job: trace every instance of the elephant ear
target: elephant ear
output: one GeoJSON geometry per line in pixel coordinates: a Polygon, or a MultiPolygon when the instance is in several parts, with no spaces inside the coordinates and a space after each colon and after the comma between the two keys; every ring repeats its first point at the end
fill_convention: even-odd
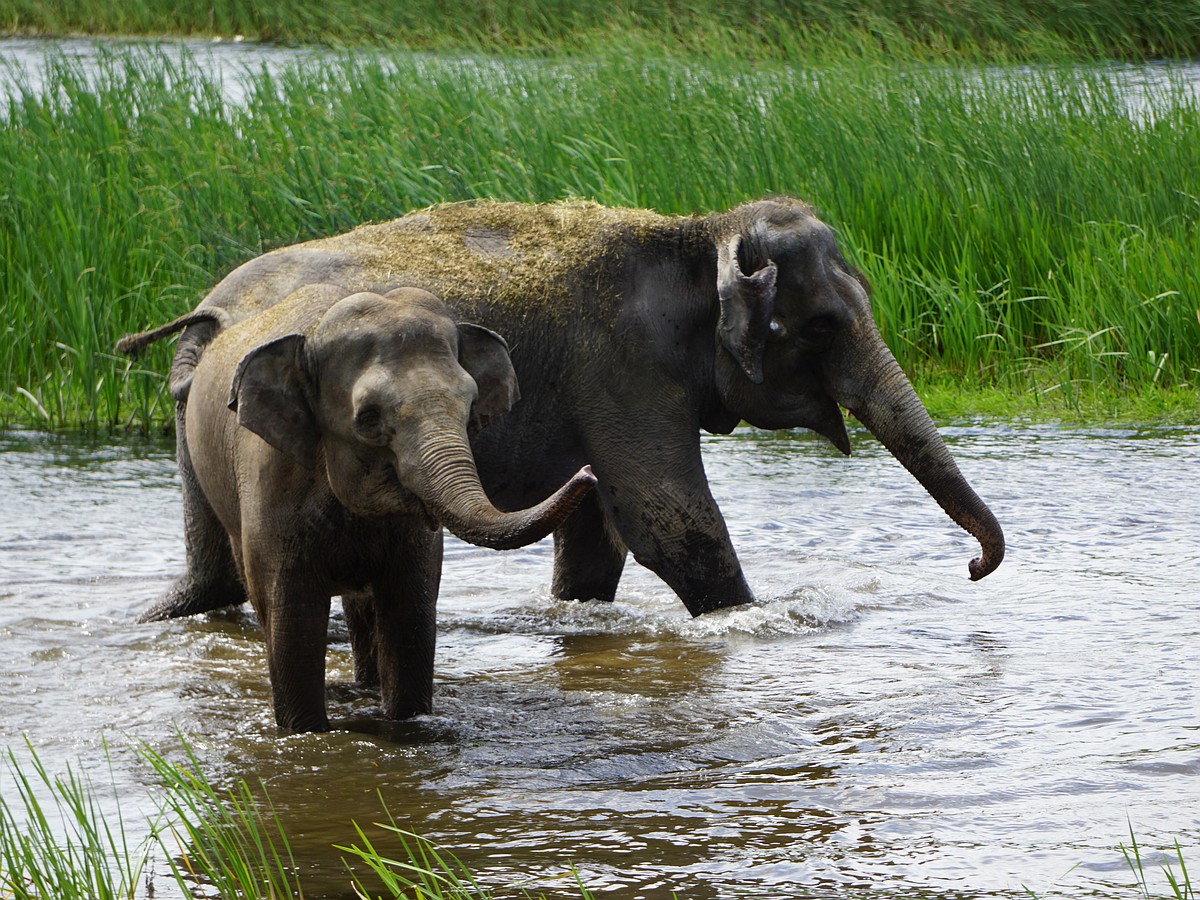
{"type": "Polygon", "coordinates": [[[718,248],[718,292],[720,303],[720,315],[717,329],[718,339],[735,360],[752,383],[761,384],[763,380],[763,357],[764,347],[774,309],[778,269],[773,261],[767,260],[766,264],[749,275],[743,273],[739,258],[743,235],[735,234],[725,245],[718,248]]]}
{"type": "Polygon", "coordinates": [[[305,337],[300,334],[292,334],[268,342],[247,353],[239,363],[232,381],[228,407],[237,413],[238,423],[305,468],[312,469],[316,467],[316,450],[320,435],[305,389],[307,380],[303,360],[305,337]]]}
{"type": "Polygon", "coordinates": [[[459,336],[459,362],[475,380],[478,390],[478,396],[473,406],[468,427],[472,433],[486,426],[490,420],[509,411],[520,397],[516,373],[512,365],[506,341],[499,335],[479,325],[463,323],[457,325],[459,336]]]}

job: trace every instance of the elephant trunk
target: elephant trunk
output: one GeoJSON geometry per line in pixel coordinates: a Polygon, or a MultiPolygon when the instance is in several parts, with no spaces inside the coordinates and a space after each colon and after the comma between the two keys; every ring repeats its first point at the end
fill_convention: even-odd
{"type": "Polygon", "coordinates": [[[423,443],[419,466],[424,484],[418,493],[431,511],[458,537],[472,544],[499,550],[515,549],[540,540],[562,524],[597,481],[589,466],[585,466],[551,496],[535,506],[512,512],[502,512],[493,506],[482,487],[474,459],[464,429],[444,429],[423,443]]]}
{"type": "Polygon", "coordinates": [[[1005,553],[1005,542],[1002,530],[994,515],[966,481],[904,373],[881,340],[872,358],[859,367],[848,367],[843,371],[854,372],[853,384],[834,391],[839,403],[849,409],[918,481],[954,521],[979,541],[983,553],[969,564],[970,580],[978,580],[988,575],[1000,565],[1005,553]]]}

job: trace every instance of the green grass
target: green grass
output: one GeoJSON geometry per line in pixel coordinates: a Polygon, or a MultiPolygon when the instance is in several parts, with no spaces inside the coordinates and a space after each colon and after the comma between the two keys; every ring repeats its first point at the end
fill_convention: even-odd
{"type": "MultiPolygon", "coordinates": [[[[140,830],[117,815],[115,824],[102,810],[93,781],[71,770],[61,777],[50,774],[29,746],[25,764],[10,750],[4,759],[0,782],[15,784],[15,795],[0,795],[0,898],[7,900],[131,900],[135,897],[176,896],[218,896],[227,900],[305,898],[301,864],[295,859],[286,832],[261,785],[255,790],[242,780],[227,788],[217,787],[204,775],[194,751],[183,741],[181,763],[143,746],[141,754],[160,783],[155,797],[160,812],[140,829],[150,836],[132,845],[127,830],[140,830]],[[166,860],[168,875],[157,875],[154,864],[160,856],[166,860]]],[[[368,900],[385,897],[415,900],[488,900],[493,896],[452,853],[398,826],[384,807],[385,822],[370,829],[380,835],[373,843],[366,829],[351,821],[346,828],[358,841],[343,847],[348,877],[358,897],[368,900]]],[[[593,897],[576,878],[582,900],[593,897]]]]}
{"type": "MultiPolygon", "coordinates": [[[[466,866],[451,853],[401,826],[387,813],[388,822],[375,824],[396,846],[396,851],[390,852],[378,849],[362,827],[354,825],[357,841],[347,846],[334,846],[364,865],[373,878],[371,883],[357,874],[353,875],[353,886],[357,896],[363,900],[381,900],[385,897],[421,900],[492,900],[494,891],[482,885],[466,866]]],[[[594,900],[594,896],[580,880],[577,873],[573,873],[581,900],[594,900]]],[[[521,891],[526,900],[532,900],[533,896],[526,891],[521,891]]]]}
{"type": "MultiPolygon", "coordinates": [[[[52,775],[29,746],[25,764],[10,749],[1,763],[0,782],[15,786],[0,795],[0,896],[9,900],[131,900],[136,896],[219,896],[228,900],[304,898],[303,861],[295,859],[284,828],[261,785],[256,791],[242,780],[225,789],[208,780],[187,741],[182,744],[182,762],[175,762],[147,747],[140,752],[160,784],[156,797],[159,813],[141,829],[150,836],[134,845],[128,836],[134,825],[102,811],[93,781],[71,770],[61,776],[52,775]],[[160,853],[167,861],[169,875],[157,875],[153,864],[160,853]]],[[[490,900],[494,895],[450,852],[400,826],[384,806],[385,822],[374,825],[375,841],[356,822],[348,824],[355,841],[340,847],[356,894],[364,900],[407,898],[414,900],[490,900]]],[[[1131,827],[1129,845],[1119,847],[1144,898],[1197,899],[1178,841],[1174,847],[1174,859],[1159,865],[1167,891],[1161,893],[1131,827]]],[[[594,897],[576,876],[581,900],[594,897]]]]}
{"type": "Polygon", "coordinates": [[[878,55],[812,67],[600,55],[572,61],[395,55],[337,58],[305,71],[255,77],[245,107],[224,106],[215,83],[190,62],[174,63],[149,50],[106,53],[96,84],[66,59],[52,62],[48,92],[19,91],[0,136],[0,420],[50,427],[153,428],[169,420],[171,405],[163,389],[170,348],[161,346],[136,364],[111,353],[117,337],[187,311],[227,270],[265,250],[442,201],[479,197],[539,201],[575,196],[675,213],[718,210],[772,192],[790,193],[812,201],[874,284],[876,315],[888,342],[921,389],[960,385],[956,415],[972,413],[973,398],[1001,394],[1042,415],[1162,412],[1194,419],[1200,378],[1200,110],[1178,70],[1165,65],[1140,114],[1130,115],[1111,66],[1043,66],[1024,69],[892,62],[878,55]]]}
{"type": "Polygon", "coordinates": [[[961,0],[955,3],[927,0],[898,3],[880,0],[759,0],[751,7],[706,0],[520,0],[476,0],[450,5],[424,0],[395,3],[388,0],[331,0],[318,4],[298,4],[281,0],[216,0],[203,4],[183,4],[158,0],[130,0],[117,4],[99,0],[3,0],[0,4],[0,28],[17,33],[161,34],[243,36],[264,41],[358,45],[368,43],[423,49],[546,52],[591,52],[607,46],[651,43],[694,54],[795,60],[831,53],[885,52],[910,56],[1028,59],[1062,55],[1123,57],[1186,56],[1200,52],[1200,5],[1194,0],[1147,0],[1135,4],[1116,0],[1078,0],[1066,4],[1049,0],[961,0]]]}
{"type": "Polygon", "coordinates": [[[142,751],[163,786],[162,805],[164,822],[153,829],[154,840],[167,859],[173,881],[184,890],[198,882],[212,887],[220,898],[272,898],[303,897],[295,859],[285,832],[266,795],[258,797],[243,780],[225,791],[214,786],[202,772],[197,756],[184,742],[185,764],[176,764],[146,747],[142,751]]]}
{"type": "Polygon", "coordinates": [[[87,776],[70,769],[62,776],[50,775],[30,746],[31,763],[27,772],[10,749],[1,764],[0,783],[5,785],[5,793],[0,796],[0,897],[16,900],[120,900],[134,896],[147,863],[150,849],[147,844],[131,845],[124,819],[118,814],[114,823],[101,812],[94,784],[87,776]]]}
{"type": "MultiPolygon", "coordinates": [[[[1160,868],[1170,892],[1168,896],[1177,900],[1196,900],[1197,892],[1191,881],[1180,845],[1176,839],[1174,846],[1174,863],[1164,863],[1160,868]]],[[[1131,826],[1129,846],[1121,845],[1121,852],[1144,897],[1149,898],[1155,896],[1150,884],[1150,880],[1142,856],[1142,848],[1139,844],[1131,826]]]]}

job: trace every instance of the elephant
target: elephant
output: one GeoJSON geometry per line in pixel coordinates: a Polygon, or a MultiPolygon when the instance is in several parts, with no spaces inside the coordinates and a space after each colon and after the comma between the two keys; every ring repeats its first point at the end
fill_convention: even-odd
{"type": "Polygon", "coordinates": [[[300,288],[269,309],[235,321],[219,310],[200,310],[146,334],[122,340],[126,352],[168,333],[205,321],[218,329],[194,369],[185,423],[190,476],[223,529],[235,569],[263,627],[276,722],[285,731],[329,730],[324,693],[326,633],[332,595],[343,594],[358,678],[379,683],[384,715],[395,720],[431,710],[436,609],[442,561],[442,523],[466,542],[506,550],[539,540],[561,525],[596,482],[586,465],[544,501],[518,512],[500,512],[488,500],[479,480],[467,435],[508,411],[520,394],[505,339],[484,327],[457,322],[437,296],[404,286],[381,295],[317,283],[300,288]]]}
{"type": "MultiPolygon", "coordinates": [[[[1005,536],[993,513],[965,479],[873,320],[868,281],[843,258],[834,233],[804,200],[772,196],[717,213],[676,216],[576,201],[541,204],[478,200],[439,205],[336,235],[274,250],[243,264],[218,283],[196,309],[233,318],[255,315],[307,283],[332,283],[359,292],[418,286],[438,293],[456,314],[507,335],[524,394],[521,405],[471,442],[484,488],[497,507],[510,510],[541,500],[585,461],[591,464],[599,483],[554,534],[554,598],[613,600],[628,554],[664,580],[694,616],[755,600],[703,471],[699,431],[726,435],[742,422],[764,429],[808,428],[823,436],[845,455],[851,453],[843,408],[859,420],[919,482],[951,518],[979,541],[981,552],[968,566],[972,581],[987,576],[1003,561],[1005,536]]],[[[210,510],[193,503],[187,574],[145,617],[163,618],[214,609],[240,600],[214,542],[210,510]]],[[[203,320],[185,329],[177,345],[170,382],[180,423],[186,418],[189,380],[219,324],[203,320]]]]}

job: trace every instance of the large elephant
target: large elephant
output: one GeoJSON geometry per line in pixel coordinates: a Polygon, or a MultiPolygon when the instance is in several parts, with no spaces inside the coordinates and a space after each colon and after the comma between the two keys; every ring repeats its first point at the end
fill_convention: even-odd
{"type": "Polygon", "coordinates": [[[586,466],[534,509],[506,513],[493,508],[480,483],[467,434],[507,411],[519,395],[505,340],[483,327],[456,323],[439,299],[420,289],[402,288],[386,293],[352,293],[330,284],[303,287],[264,313],[233,322],[221,311],[201,310],[146,335],[123,340],[124,350],[201,320],[222,326],[196,366],[187,402],[186,433],[191,478],[224,532],[227,547],[264,630],[276,720],[282,728],[301,732],[329,728],[324,701],[324,657],[331,596],[344,593],[359,678],[379,682],[385,716],[402,718],[431,709],[436,600],[442,563],[442,523],[465,541],[504,550],[539,540],[561,524],[596,481],[586,466]]]}
{"type": "MultiPolygon", "coordinates": [[[[992,513],[967,483],[873,322],[867,283],[843,258],[832,231],[800,200],[775,197],[705,216],[676,217],[580,202],[540,205],[475,201],[434,207],[398,219],[268,253],[244,264],[219,283],[198,307],[237,319],[271,306],[301,286],[325,281],[350,290],[385,291],[412,284],[437,292],[457,314],[506,334],[525,397],[512,413],[472,441],[484,487],[498,507],[513,509],[542,499],[582,464],[592,463],[598,487],[555,533],[555,597],[612,600],[628,553],[670,585],[693,615],[753,600],[721,515],[707,485],[700,452],[699,430],[728,434],[741,420],[768,429],[803,427],[819,432],[846,454],[850,447],[840,406],[857,416],[983,549],[969,567],[972,580],[991,573],[1004,558],[1004,534],[992,513]]],[[[147,617],[160,618],[211,609],[240,600],[213,541],[208,510],[193,503],[187,574],[147,617]]],[[[193,369],[218,325],[205,322],[187,328],[178,345],[171,380],[181,418],[193,369]]]]}

